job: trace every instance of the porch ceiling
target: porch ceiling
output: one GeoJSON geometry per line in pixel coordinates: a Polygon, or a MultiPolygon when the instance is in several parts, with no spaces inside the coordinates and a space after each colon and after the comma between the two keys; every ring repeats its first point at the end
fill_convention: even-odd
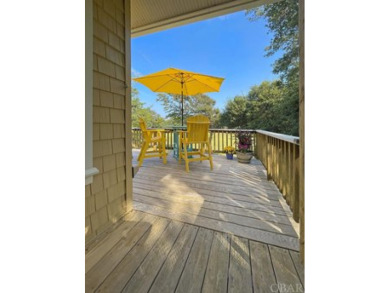
{"type": "Polygon", "coordinates": [[[192,0],[131,0],[131,36],[135,37],[163,30],[190,23],[235,12],[240,10],[247,9],[279,1],[280,0],[192,0]]]}

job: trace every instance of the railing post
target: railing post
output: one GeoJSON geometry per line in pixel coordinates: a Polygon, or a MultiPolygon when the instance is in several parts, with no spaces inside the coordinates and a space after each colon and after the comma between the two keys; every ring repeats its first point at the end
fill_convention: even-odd
{"type": "Polygon", "coordinates": [[[287,143],[287,160],[286,158],[287,166],[287,186],[286,190],[287,198],[287,202],[291,207],[291,195],[292,189],[291,187],[293,183],[292,182],[292,165],[293,167],[292,160],[292,146],[294,146],[290,143],[287,143]]]}
{"type": "Polygon", "coordinates": [[[294,182],[294,187],[293,198],[291,204],[293,213],[293,217],[296,222],[299,222],[299,197],[300,177],[300,162],[299,149],[297,145],[293,148],[295,149],[294,162],[295,167],[294,170],[295,179],[294,182]]]}
{"type": "Polygon", "coordinates": [[[270,163],[271,153],[271,148],[269,139],[271,139],[267,136],[265,137],[266,145],[266,151],[267,171],[267,180],[271,180],[272,178],[271,174],[270,173],[271,161],[270,163]]]}

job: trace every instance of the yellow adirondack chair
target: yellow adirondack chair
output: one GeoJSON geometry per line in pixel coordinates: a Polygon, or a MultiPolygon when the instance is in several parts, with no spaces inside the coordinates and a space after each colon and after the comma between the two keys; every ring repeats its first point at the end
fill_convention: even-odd
{"type": "Polygon", "coordinates": [[[139,162],[138,166],[141,167],[144,159],[149,158],[158,157],[163,158],[163,163],[166,164],[167,162],[166,156],[167,156],[165,148],[165,142],[164,129],[147,129],[146,124],[142,118],[139,121],[141,130],[143,135],[143,143],[138,159],[139,162]],[[150,146],[154,149],[151,150],[147,150],[151,147],[150,146]]]}
{"type": "Polygon", "coordinates": [[[209,119],[205,116],[201,115],[197,115],[187,119],[187,131],[180,131],[179,142],[179,162],[184,159],[186,166],[186,171],[189,172],[189,162],[196,161],[210,160],[210,169],[213,170],[212,151],[211,146],[208,137],[210,123],[209,119]],[[191,144],[198,147],[198,150],[194,151],[188,151],[187,147],[191,144]],[[205,146],[207,146],[208,155],[205,154],[205,146]],[[194,157],[195,155],[199,155],[199,157],[194,157]],[[192,158],[189,157],[192,156],[192,158]]]}

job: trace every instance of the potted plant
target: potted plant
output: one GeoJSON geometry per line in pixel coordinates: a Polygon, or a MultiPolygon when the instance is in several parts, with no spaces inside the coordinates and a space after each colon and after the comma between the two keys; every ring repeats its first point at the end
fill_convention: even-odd
{"type": "Polygon", "coordinates": [[[250,132],[238,132],[236,135],[238,142],[238,149],[236,153],[238,161],[238,162],[243,163],[249,164],[252,157],[253,157],[253,153],[251,150],[252,140],[252,136],[250,132]]]}
{"type": "Polygon", "coordinates": [[[226,154],[226,158],[229,160],[233,160],[233,155],[235,150],[234,149],[232,146],[226,146],[224,149],[224,150],[226,154]]]}

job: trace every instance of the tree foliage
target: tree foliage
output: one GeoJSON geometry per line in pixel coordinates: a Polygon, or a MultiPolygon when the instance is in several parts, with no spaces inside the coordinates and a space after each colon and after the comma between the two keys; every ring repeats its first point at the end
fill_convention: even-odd
{"type": "Polygon", "coordinates": [[[253,86],[247,96],[237,96],[228,101],[221,115],[220,125],[230,128],[255,129],[261,129],[274,132],[294,135],[298,136],[298,104],[294,105],[297,101],[294,96],[289,93],[289,89],[280,80],[271,82],[265,81],[258,86],[253,86]]]}
{"type": "Polygon", "coordinates": [[[248,94],[244,96],[236,96],[227,103],[221,115],[220,126],[225,126],[231,128],[239,128],[262,129],[274,132],[283,133],[298,136],[299,122],[299,55],[298,0],[285,0],[271,4],[263,5],[253,9],[247,10],[246,14],[252,22],[265,17],[267,27],[272,36],[271,42],[265,49],[265,56],[269,57],[278,52],[282,52],[282,56],[276,60],[273,66],[273,73],[278,74],[281,79],[273,82],[265,81],[257,86],[252,87],[248,94]]]}
{"type": "Polygon", "coordinates": [[[163,117],[162,117],[157,113],[150,108],[152,107],[145,107],[145,103],[141,102],[140,98],[139,97],[139,93],[137,89],[133,87],[131,92],[132,100],[132,127],[139,127],[139,118],[143,118],[145,121],[148,127],[163,127],[165,123],[165,121],[163,117]]]}
{"type": "MultiPolygon", "coordinates": [[[[210,120],[212,124],[216,122],[219,118],[219,110],[215,108],[215,100],[204,94],[199,94],[191,96],[184,97],[184,107],[183,105],[184,121],[189,117],[200,114],[207,116],[210,120]]],[[[166,116],[173,125],[181,125],[181,95],[177,95],[160,93],[159,92],[157,100],[162,103],[164,110],[167,114],[166,116]]]]}
{"type": "Polygon", "coordinates": [[[219,123],[218,127],[237,128],[247,128],[249,119],[248,110],[249,106],[248,99],[244,96],[237,96],[232,99],[228,101],[220,117],[219,123]]]}
{"type": "Polygon", "coordinates": [[[292,79],[294,80],[298,77],[299,69],[299,29],[298,25],[299,7],[299,0],[284,0],[275,3],[264,5],[246,11],[246,13],[251,21],[255,21],[262,17],[267,20],[266,26],[273,35],[269,46],[265,48],[267,58],[282,50],[283,54],[273,65],[273,72],[276,74],[280,74],[282,80],[287,82],[292,79]]]}

